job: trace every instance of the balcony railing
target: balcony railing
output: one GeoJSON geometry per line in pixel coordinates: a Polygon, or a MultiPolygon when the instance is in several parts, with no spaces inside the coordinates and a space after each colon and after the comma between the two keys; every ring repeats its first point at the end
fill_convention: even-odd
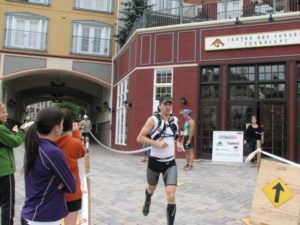
{"type": "Polygon", "coordinates": [[[46,50],[47,44],[47,33],[43,32],[26,31],[22,30],[12,29],[5,29],[5,36],[4,47],[11,48],[18,48],[25,49],[38,50],[42,51],[46,50]]]}
{"type": "Polygon", "coordinates": [[[72,53],[79,54],[84,54],[101,56],[110,57],[111,55],[111,39],[99,38],[93,37],[77,36],[73,36],[73,42],[72,53]]]}
{"type": "Polygon", "coordinates": [[[142,17],[136,20],[128,38],[133,34],[136,29],[148,27],[166,26],[171,25],[186,23],[208,21],[224,19],[233,19],[237,17],[247,17],[258,16],[268,14],[286,13],[287,12],[300,11],[300,0],[254,0],[248,1],[242,0],[238,1],[228,0],[224,0],[222,1],[218,1],[214,3],[197,5],[184,6],[182,5],[176,8],[164,9],[156,11],[153,10],[145,11],[142,17]]]}
{"type": "Polygon", "coordinates": [[[22,2],[36,4],[49,5],[50,4],[50,0],[10,0],[13,1],[18,2],[22,2]]]}

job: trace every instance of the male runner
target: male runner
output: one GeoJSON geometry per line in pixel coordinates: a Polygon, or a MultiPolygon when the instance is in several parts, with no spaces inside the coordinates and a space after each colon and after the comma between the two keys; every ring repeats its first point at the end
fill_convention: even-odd
{"type": "MultiPolygon", "coordinates": [[[[176,211],[176,200],[175,198],[177,182],[177,168],[175,160],[175,145],[178,135],[178,119],[171,115],[173,104],[173,99],[168,96],[162,96],[159,100],[160,115],[149,117],[137,138],[137,141],[142,144],[147,144],[151,145],[151,150],[147,170],[147,179],[148,185],[145,191],[146,198],[143,209],[144,216],[148,216],[151,202],[151,198],[156,188],[160,173],[162,173],[164,181],[168,204],[167,207],[167,225],[173,225],[174,223],[176,211]],[[158,129],[159,124],[163,123],[163,129],[158,129]]],[[[177,142],[178,149],[181,150],[181,144],[177,142]]]]}

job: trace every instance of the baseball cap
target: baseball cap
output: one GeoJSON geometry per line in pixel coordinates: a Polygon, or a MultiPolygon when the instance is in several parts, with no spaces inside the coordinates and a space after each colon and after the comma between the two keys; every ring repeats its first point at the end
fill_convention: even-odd
{"type": "Polygon", "coordinates": [[[159,104],[163,104],[164,103],[169,102],[173,103],[173,101],[172,97],[168,96],[161,96],[159,100],[159,104]]]}
{"type": "Polygon", "coordinates": [[[184,109],[181,114],[184,114],[191,115],[192,113],[193,112],[189,109],[184,109]]]}

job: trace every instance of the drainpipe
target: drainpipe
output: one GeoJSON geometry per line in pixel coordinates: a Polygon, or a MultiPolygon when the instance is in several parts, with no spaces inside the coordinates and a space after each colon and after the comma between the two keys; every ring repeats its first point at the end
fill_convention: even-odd
{"type": "Polygon", "coordinates": [[[224,0],[224,19],[227,19],[227,0],[224,0]]]}
{"type": "Polygon", "coordinates": [[[179,11],[180,15],[180,24],[184,23],[183,22],[183,3],[184,2],[180,1],[180,9],[179,7],[180,13],[179,11]]]}

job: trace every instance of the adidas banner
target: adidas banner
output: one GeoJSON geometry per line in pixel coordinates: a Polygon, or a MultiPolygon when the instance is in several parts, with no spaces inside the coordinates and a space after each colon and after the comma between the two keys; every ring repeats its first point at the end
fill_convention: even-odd
{"type": "Polygon", "coordinates": [[[215,161],[236,162],[243,162],[243,137],[244,135],[242,131],[214,131],[213,134],[213,139],[212,160],[215,161]]]}

